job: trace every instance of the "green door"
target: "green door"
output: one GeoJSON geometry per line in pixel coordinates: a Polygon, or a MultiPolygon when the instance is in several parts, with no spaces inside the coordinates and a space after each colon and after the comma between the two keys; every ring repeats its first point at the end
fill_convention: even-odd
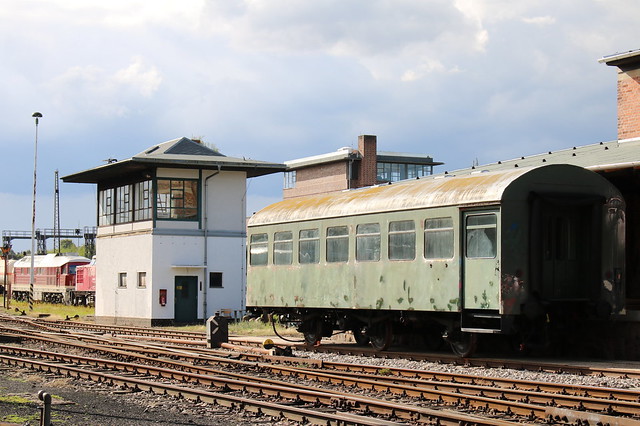
{"type": "Polygon", "coordinates": [[[197,291],[198,276],[175,276],[175,321],[187,323],[196,322],[197,318],[197,300],[198,296],[197,291]]]}
{"type": "Polygon", "coordinates": [[[463,216],[464,230],[463,259],[463,309],[488,309],[495,310],[499,309],[500,283],[500,270],[499,255],[500,251],[499,220],[499,212],[495,210],[485,210],[474,212],[465,212],[463,216]]]}

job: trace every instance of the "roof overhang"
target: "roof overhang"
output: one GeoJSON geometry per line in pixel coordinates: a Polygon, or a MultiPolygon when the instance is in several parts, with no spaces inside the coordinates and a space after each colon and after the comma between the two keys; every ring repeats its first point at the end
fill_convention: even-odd
{"type": "Polygon", "coordinates": [[[147,175],[152,176],[154,170],[160,167],[171,168],[182,168],[229,171],[241,171],[246,172],[249,178],[285,171],[285,164],[271,163],[249,160],[241,162],[230,160],[230,157],[214,157],[213,161],[209,159],[204,161],[192,160],[182,160],[174,158],[160,159],[135,158],[119,161],[62,177],[63,182],[76,183],[97,183],[121,178],[123,176],[147,175]]]}
{"type": "Polygon", "coordinates": [[[603,63],[609,66],[623,66],[631,64],[640,62],[640,49],[636,49],[638,50],[634,50],[622,53],[618,53],[611,55],[605,56],[599,59],[598,62],[603,63]]]}

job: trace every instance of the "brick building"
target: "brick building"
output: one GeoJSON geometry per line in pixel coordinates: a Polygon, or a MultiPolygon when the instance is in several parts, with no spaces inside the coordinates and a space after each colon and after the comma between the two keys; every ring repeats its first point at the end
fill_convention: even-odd
{"type": "Polygon", "coordinates": [[[432,156],[377,151],[377,137],[373,135],[360,135],[358,139],[358,149],[348,148],[342,148],[335,152],[285,162],[287,169],[285,175],[283,195],[285,199],[321,193],[345,190],[425,176],[433,174],[433,167],[444,163],[434,162],[432,156]]]}
{"type": "Polygon", "coordinates": [[[621,141],[640,137],[640,49],[628,52],[606,56],[600,59],[599,62],[618,67],[618,80],[617,84],[618,102],[618,140],[621,141]]]}

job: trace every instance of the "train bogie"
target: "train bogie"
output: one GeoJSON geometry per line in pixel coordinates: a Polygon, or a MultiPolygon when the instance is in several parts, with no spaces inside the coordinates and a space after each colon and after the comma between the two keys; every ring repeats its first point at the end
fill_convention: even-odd
{"type": "Polygon", "coordinates": [[[430,178],[338,193],[286,200],[263,209],[251,218],[248,225],[249,266],[248,271],[247,306],[284,316],[287,321],[296,321],[310,344],[338,330],[352,330],[355,336],[381,349],[387,348],[393,335],[411,332],[432,341],[433,334],[441,334],[461,356],[472,352],[477,334],[488,333],[524,335],[524,330],[544,324],[549,316],[570,313],[584,318],[622,312],[624,299],[624,202],[616,189],[599,175],[574,166],[558,165],[535,168],[430,178]]]}

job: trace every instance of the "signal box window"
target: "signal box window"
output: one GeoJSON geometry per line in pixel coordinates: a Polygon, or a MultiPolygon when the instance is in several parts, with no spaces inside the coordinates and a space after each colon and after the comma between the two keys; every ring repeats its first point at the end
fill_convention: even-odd
{"type": "Polygon", "coordinates": [[[468,216],[466,220],[466,254],[467,258],[495,258],[497,253],[497,218],[495,214],[484,214],[480,215],[468,216]]]}
{"type": "Polygon", "coordinates": [[[268,237],[266,233],[252,235],[250,241],[249,257],[250,265],[255,266],[260,266],[267,265],[268,255],[268,237]]]}
{"type": "Polygon", "coordinates": [[[176,179],[157,179],[157,219],[198,220],[198,180],[176,179]]]}
{"type": "Polygon", "coordinates": [[[326,258],[327,262],[348,262],[348,250],[349,244],[348,227],[346,226],[327,227],[326,246],[326,258]]]}
{"type": "Polygon", "coordinates": [[[415,259],[415,247],[416,243],[415,226],[415,222],[410,220],[408,221],[398,221],[389,223],[389,260],[411,260],[415,259]]]}
{"type": "Polygon", "coordinates": [[[140,288],[145,288],[146,286],[146,272],[138,272],[137,277],[137,287],[140,288]]]}
{"type": "Polygon", "coordinates": [[[288,265],[292,264],[293,237],[291,231],[287,231],[283,232],[276,232],[274,235],[273,258],[273,263],[277,265],[288,265]]]}
{"type": "Polygon", "coordinates": [[[425,219],[425,259],[451,259],[454,255],[454,239],[453,220],[449,217],[441,218],[425,219]]]}
{"type": "Polygon", "coordinates": [[[103,190],[99,192],[98,211],[98,223],[100,226],[105,225],[112,225],[114,222],[114,214],[115,188],[108,188],[110,189],[103,190]]]}
{"type": "Polygon", "coordinates": [[[126,288],[127,286],[127,274],[126,272],[124,273],[119,273],[118,276],[118,287],[121,288],[126,288]]]}
{"type": "Polygon", "coordinates": [[[319,241],[319,233],[318,229],[309,229],[307,230],[301,230],[299,234],[299,263],[304,264],[319,263],[319,251],[320,246],[319,241]]]}
{"type": "Polygon", "coordinates": [[[210,272],[209,281],[209,287],[212,288],[222,288],[223,286],[223,280],[222,282],[223,273],[221,272],[210,272]]]}
{"type": "Polygon", "coordinates": [[[134,185],[135,194],[134,211],[134,221],[150,220],[152,217],[152,180],[146,180],[148,181],[139,182],[134,185]]]}
{"type": "Polygon", "coordinates": [[[380,225],[376,223],[371,223],[369,224],[362,224],[357,226],[356,231],[356,260],[361,261],[380,261],[380,248],[381,242],[380,229],[380,225]]]}

